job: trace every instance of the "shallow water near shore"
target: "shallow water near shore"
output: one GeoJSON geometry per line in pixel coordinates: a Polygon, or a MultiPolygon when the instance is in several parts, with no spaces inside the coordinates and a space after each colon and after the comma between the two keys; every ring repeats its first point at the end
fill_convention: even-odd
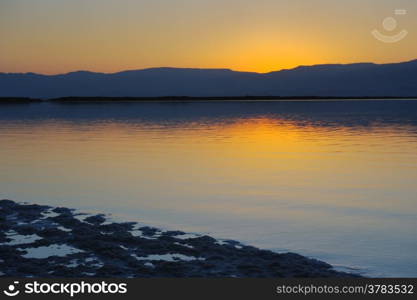
{"type": "Polygon", "coordinates": [[[230,238],[259,247],[280,251],[290,251],[317,258],[337,266],[348,267],[369,276],[417,277],[417,184],[417,101],[409,100],[364,101],[311,101],[140,103],[90,103],[70,104],[44,103],[0,105],[0,198],[109,213],[118,218],[186,231],[206,233],[219,238],[230,238]]]}

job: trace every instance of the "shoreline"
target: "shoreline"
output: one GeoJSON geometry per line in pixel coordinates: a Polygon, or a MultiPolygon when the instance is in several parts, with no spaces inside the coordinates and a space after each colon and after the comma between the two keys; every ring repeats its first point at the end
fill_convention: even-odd
{"type": "Polygon", "coordinates": [[[336,271],[327,263],[292,253],[277,253],[248,246],[232,240],[218,240],[206,235],[191,234],[180,231],[166,231],[133,222],[117,222],[108,220],[104,214],[84,214],[73,209],[33,204],[23,204],[8,200],[0,200],[0,263],[1,277],[98,277],[139,278],[206,277],[216,278],[235,277],[240,278],[335,277],[362,277],[357,274],[336,271]]]}
{"type": "Polygon", "coordinates": [[[417,96],[413,97],[372,96],[354,97],[314,96],[241,96],[219,96],[207,97],[203,96],[199,97],[189,96],[164,96],[160,97],[70,97],[48,98],[43,99],[39,98],[21,97],[0,97],[0,104],[6,104],[11,103],[15,104],[44,103],[108,103],[118,102],[120,103],[127,102],[139,103],[154,102],[221,102],[225,101],[238,102],[257,102],[280,101],[292,101],[296,102],[311,101],[369,101],[395,100],[397,101],[406,100],[417,100],[417,96]]]}

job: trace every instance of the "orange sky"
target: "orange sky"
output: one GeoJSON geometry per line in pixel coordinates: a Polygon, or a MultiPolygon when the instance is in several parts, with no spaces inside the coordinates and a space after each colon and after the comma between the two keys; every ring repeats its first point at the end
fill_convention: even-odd
{"type": "Polygon", "coordinates": [[[175,67],[230,68],[235,70],[265,72],[304,65],[327,63],[373,62],[380,63],[405,61],[417,58],[417,41],[415,33],[417,26],[417,2],[413,0],[357,0],[343,1],[321,0],[210,0],[60,0],[8,0],[0,2],[0,72],[33,72],[51,74],[80,70],[88,70],[100,72],[114,72],[122,70],[166,66],[175,67]],[[372,29],[379,29],[382,33],[392,35],[404,29],[409,32],[408,36],[398,43],[386,44],[376,40],[371,34],[372,29]],[[394,16],[399,25],[391,33],[382,28],[382,21],[389,16],[394,16]],[[407,9],[407,15],[396,16],[393,11],[399,8],[407,9]]]}

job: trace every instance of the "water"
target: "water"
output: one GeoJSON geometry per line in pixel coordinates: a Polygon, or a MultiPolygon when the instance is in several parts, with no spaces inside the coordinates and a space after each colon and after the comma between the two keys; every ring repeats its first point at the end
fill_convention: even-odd
{"type": "Polygon", "coordinates": [[[249,244],[278,251],[292,251],[321,259],[338,266],[351,268],[370,276],[417,276],[417,101],[363,101],[243,102],[144,103],[25,104],[0,106],[0,198],[77,208],[110,213],[127,220],[147,222],[153,225],[211,234],[216,237],[236,239],[249,244]]]}

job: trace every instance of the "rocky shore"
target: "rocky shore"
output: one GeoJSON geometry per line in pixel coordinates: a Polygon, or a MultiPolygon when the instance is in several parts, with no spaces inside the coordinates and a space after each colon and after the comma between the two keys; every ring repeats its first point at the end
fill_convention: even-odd
{"type": "Polygon", "coordinates": [[[229,240],[218,240],[208,236],[186,233],[179,231],[165,231],[131,222],[119,223],[110,220],[101,214],[96,215],[84,214],[68,208],[43,206],[34,204],[23,204],[8,200],[0,200],[0,276],[15,277],[148,277],[268,277],[358,277],[358,275],[334,271],[330,264],[291,253],[277,253],[248,246],[229,240]]]}

